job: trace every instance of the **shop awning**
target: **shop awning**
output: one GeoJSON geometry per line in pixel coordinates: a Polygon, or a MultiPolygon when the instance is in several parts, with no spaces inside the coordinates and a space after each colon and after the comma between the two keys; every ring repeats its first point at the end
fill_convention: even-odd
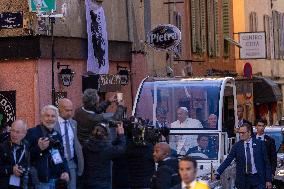
{"type": "Polygon", "coordinates": [[[239,44],[241,43],[239,43],[233,39],[227,36],[226,37],[225,35],[224,40],[226,40],[236,46],[240,48],[241,48],[243,47],[239,44]]]}
{"type": "Polygon", "coordinates": [[[255,77],[253,78],[257,80],[256,82],[253,82],[253,87],[254,103],[260,104],[269,103],[273,102],[282,101],[282,94],[280,89],[277,83],[270,79],[266,77],[255,77]]]}

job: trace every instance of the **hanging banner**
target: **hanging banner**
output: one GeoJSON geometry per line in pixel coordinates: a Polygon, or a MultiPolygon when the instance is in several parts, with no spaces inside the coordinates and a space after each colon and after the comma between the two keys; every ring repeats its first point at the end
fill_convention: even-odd
{"type": "Polygon", "coordinates": [[[85,0],[86,6],[86,19],[87,23],[88,45],[88,50],[87,71],[89,71],[98,74],[107,74],[109,70],[108,49],[108,44],[106,27],[106,23],[105,16],[103,8],[94,2],[90,0],[85,0]]]}
{"type": "Polygon", "coordinates": [[[16,119],[16,91],[0,91],[0,128],[7,125],[10,126],[16,119]]]}

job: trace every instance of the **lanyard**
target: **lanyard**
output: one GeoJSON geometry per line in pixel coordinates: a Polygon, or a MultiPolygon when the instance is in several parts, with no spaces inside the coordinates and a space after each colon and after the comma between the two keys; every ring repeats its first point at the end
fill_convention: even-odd
{"type": "Polygon", "coordinates": [[[25,153],[25,145],[24,148],[18,161],[16,159],[16,151],[18,150],[14,149],[13,152],[13,156],[15,164],[18,164],[22,159],[25,153]]]}

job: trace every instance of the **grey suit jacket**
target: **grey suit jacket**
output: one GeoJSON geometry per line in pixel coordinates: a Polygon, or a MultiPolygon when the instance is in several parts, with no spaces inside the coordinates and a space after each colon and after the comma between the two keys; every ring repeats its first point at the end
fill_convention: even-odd
{"type": "MultiPolygon", "coordinates": [[[[75,152],[74,152],[77,158],[77,169],[78,167],[77,175],[80,176],[83,174],[84,166],[84,159],[82,149],[82,147],[77,137],[77,122],[75,120],[71,119],[68,121],[70,121],[74,135],[74,148],[75,152]]],[[[60,126],[58,121],[57,121],[55,126],[55,130],[59,132],[61,134],[60,126]]]]}

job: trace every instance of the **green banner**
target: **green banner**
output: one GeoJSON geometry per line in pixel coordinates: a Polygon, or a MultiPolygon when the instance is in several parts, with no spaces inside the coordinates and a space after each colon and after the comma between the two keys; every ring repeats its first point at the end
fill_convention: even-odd
{"type": "Polygon", "coordinates": [[[55,12],[56,8],[56,0],[29,0],[30,11],[33,12],[37,12],[37,4],[41,4],[41,8],[40,11],[43,12],[51,12],[53,9],[55,12]]]}

